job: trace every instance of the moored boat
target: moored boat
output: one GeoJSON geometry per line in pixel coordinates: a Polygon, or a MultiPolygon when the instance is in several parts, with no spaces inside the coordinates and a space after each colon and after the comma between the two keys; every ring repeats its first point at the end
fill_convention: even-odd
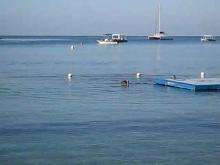
{"type": "Polygon", "coordinates": [[[149,36],[147,36],[148,40],[173,40],[173,38],[166,36],[164,31],[161,31],[161,24],[160,20],[161,22],[160,11],[160,5],[159,3],[158,10],[158,26],[156,30],[154,31],[157,31],[153,34],[149,36]]]}
{"type": "Polygon", "coordinates": [[[148,40],[172,40],[174,39],[165,35],[165,32],[159,32],[157,33],[156,33],[152,35],[148,36],[148,40]]]}
{"type": "Polygon", "coordinates": [[[211,35],[205,35],[201,37],[201,42],[207,42],[212,41],[216,41],[215,37],[211,35]]]}

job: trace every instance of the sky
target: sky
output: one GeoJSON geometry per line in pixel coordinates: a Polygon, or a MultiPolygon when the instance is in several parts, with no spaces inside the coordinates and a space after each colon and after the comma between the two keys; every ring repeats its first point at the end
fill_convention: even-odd
{"type": "Polygon", "coordinates": [[[0,0],[0,35],[78,35],[101,35],[105,33],[122,33],[128,35],[147,35],[152,33],[155,31],[156,9],[158,4],[161,3],[161,29],[170,35],[196,35],[207,34],[220,35],[220,1],[218,0],[138,0],[0,0]]]}

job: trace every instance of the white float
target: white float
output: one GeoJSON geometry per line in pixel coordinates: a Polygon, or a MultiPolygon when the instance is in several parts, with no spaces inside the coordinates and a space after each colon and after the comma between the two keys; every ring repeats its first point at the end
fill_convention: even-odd
{"type": "Polygon", "coordinates": [[[136,73],[136,78],[140,78],[142,74],[140,73],[136,73]]]}
{"type": "Polygon", "coordinates": [[[203,72],[200,73],[200,78],[203,79],[205,78],[205,73],[203,72]]]}

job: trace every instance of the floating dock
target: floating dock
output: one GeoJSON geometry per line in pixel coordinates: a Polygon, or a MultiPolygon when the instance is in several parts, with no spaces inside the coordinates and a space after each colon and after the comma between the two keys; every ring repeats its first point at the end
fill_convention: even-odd
{"type": "Polygon", "coordinates": [[[180,88],[189,90],[194,91],[215,91],[220,90],[220,78],[215,78],[193,79],[166,79],[158,78],[160,79],[156,79],[154,83],[157,85],[161,85],[166,86],[180,88]]]}

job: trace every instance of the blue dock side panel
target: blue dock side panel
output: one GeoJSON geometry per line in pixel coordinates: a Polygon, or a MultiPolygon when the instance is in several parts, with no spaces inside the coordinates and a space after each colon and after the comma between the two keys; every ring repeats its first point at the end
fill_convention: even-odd
{"type": "Polygon", "coordinates": [[[156,78],[158,79],[155,79],[154,83],[158,85],[164,85],[165,87],[166,80],[161,78],[156,78]]]}
{"type": "Polygon", "coordinates": [[[195,91],[215,91],[216,90],[220,91],[220,84],[216,84],[218,85],[197,85],[195,91]]]}
{"type": "Polygon", "coordinates": [[[167,79],[159,78],[154,81],[155,84],[160,85],[185,89],[193,91],[207,91],[220,90],[220,78],[216,78],[198,79],[167,79]]]}

